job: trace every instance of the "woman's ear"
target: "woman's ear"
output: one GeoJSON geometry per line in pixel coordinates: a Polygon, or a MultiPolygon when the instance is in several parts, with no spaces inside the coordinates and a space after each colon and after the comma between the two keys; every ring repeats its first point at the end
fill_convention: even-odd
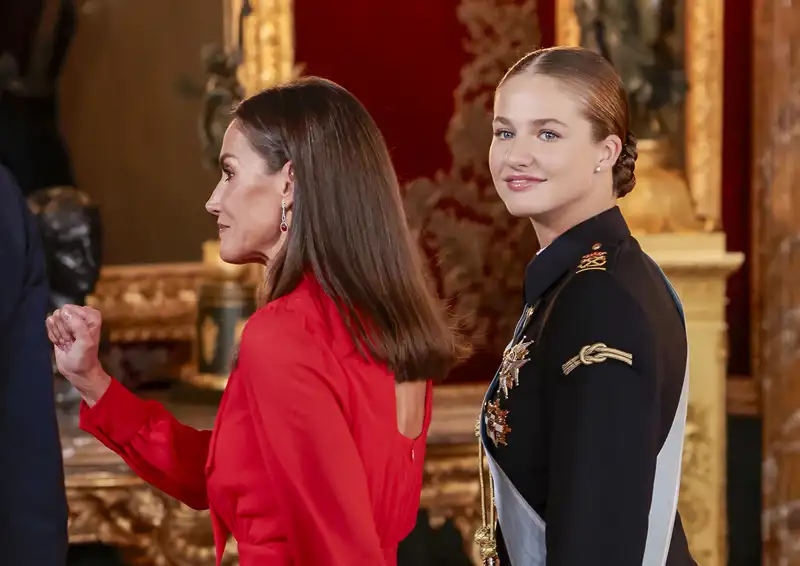
{"type": "Polygon", "coordinates": [[[295,178],[293,165],[292,161],[287,161],[281,169],[280,174],[283,180],[281,192],[281,197],[289,206],[293,201],[293,196],[295,184],[295,178]]]}
{"type": "Polygon", "coordinates": [[[597,167],[599,171],[611,170],[616,163],[619,156],[622,150],[622,142],[618,135],[612,134],[608,136],[598,144],[598,154],[597,167]]]}

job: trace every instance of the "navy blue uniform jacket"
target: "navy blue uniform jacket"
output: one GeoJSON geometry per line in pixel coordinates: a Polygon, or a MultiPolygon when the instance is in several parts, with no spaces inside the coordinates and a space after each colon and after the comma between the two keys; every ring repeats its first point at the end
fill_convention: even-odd
{"type": "MultiPolygon", "coordinates": [[[[518,382],[507,395],[499,391],[492,396],[507,416],[503,442],[491,447],[493,457],[531,507],[546,521],[547,566],[642,566],[657,457],[674,419],[685,374],[688,344],[681,316],[659,270],[640,248],[617,206],[573,227],[550,244],[527,267],[524,287],[525,305],[537,305],[529,325],[530,361],[520,368],[518,382]],[[567,362],[589,345],[603,345],[632,355],[632,364],[613,360],[566,369],[567,362]]],[[[676,512],[667,566],[694,566],[680,517],[676,512]]],[[[509,563],[500,531],[499,550],[501,566],[509,563]]]]}

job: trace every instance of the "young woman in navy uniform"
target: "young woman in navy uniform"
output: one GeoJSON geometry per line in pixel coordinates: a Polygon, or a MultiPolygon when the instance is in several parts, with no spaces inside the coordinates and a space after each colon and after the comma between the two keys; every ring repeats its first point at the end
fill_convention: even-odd
{"type": "Polygon", "coordinates": [[[484,401],[479,422],[481,465],[487,460],[490,474],[480,473],[485,487],[484,522],[476,537],[486,564],[522,566],[694,566],[677,509],[688,386],[688,349],[682,307],[666,277],[632,236],[615,201],[633,190],[635,182],[636,138],[630,130],[627,97],[618,74],[604,58],[586,49],[558,47],[529,53],[510,69],[496,90],[490,164],[495,187],[512,215],[530,218],[542,249],[526,268],[522,316],[484,401]]]}

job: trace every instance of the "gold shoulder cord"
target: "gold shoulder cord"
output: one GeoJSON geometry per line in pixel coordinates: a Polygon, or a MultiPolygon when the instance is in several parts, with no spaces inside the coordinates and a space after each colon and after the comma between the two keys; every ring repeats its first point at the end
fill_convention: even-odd
{"type": "Polygon", "coordinates": [[[499,561],[495,531],[496,517],[496,512],[493,481],[490,473],[488,479],[490,500],[488,506],[486,501],[485,460],[484,448],[480,434],[480,416],[475,426],[475,432],[478,439],[478,450],[479,480],[481,500],[481,519],[482,523],[475,533],[474,540],[479,547],[484,566],[499,566],[499,561]]]}

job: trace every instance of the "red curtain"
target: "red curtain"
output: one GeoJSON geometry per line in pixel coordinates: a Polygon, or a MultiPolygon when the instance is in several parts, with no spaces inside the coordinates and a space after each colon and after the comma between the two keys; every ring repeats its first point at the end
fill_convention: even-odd
{"type": "Polygon", "coordinates": [[[459,71],[467,59],[460,43],[465,33],[456,17],[457,0],[408,0],[393,3],[368,0],[339,0],[332,2],[295,0],[296,60],[305,66],[304,73],[322,76],[340,84],[357,96],[368,109],[386,137],[401,181],[433,175],[439,169],[450,169],[450,153],[444,134],[453,111],[453,93],[460,80],[459,71]]]}
{"type": "Polygon", "coordinates": [[[750,303],[751,287],[750,271],[751,233],[751,201],[750,186],[751,164],[751,123],[752,77],[751,68],[753,33],[752,29],[753,5],[752,0],[742,0],[734,9],[732,2],[726,5],[724,24],[725,48],[724,53],[723,148],[723,187],[722,217],[729,250],[744,252],[746,259],[741,269],[731,277],[728,287],[727,319],[729,327],[729,375],[749,375],[751,371],[750,325],[751,321],[750,303]]]}

